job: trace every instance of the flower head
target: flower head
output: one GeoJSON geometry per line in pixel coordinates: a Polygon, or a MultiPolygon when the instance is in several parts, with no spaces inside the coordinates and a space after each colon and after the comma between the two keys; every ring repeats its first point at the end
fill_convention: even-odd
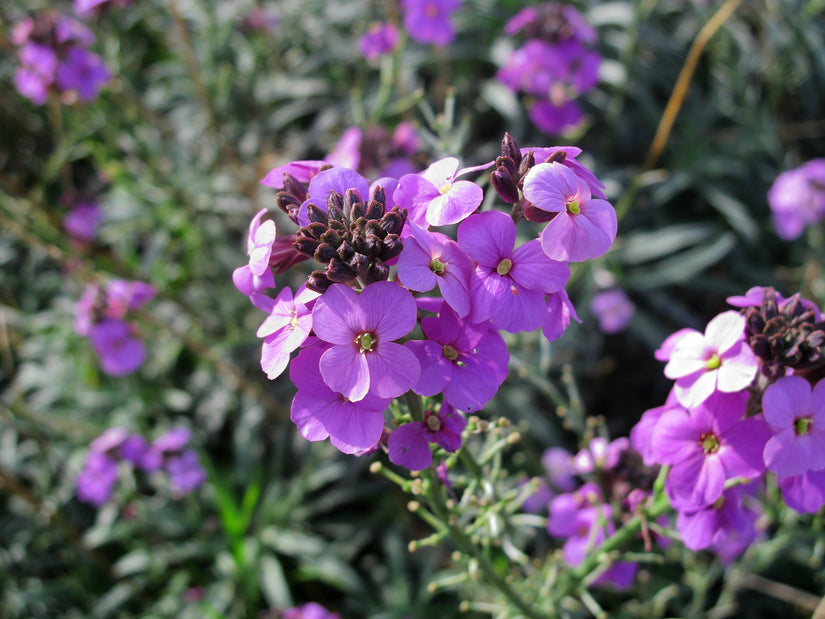
{"type": "Polygon", "coordinates": [[[605,333],[616,333],[625,329],[635,313],[635,306],[621,289],[616,288],[599,292],[592,297],[590,306],[591,312],[598,318],[600,329],[605,333]]]}
{"type": "Polygon", "coordinates": [[[359,41],[359,50],[364,57],[369,60],[374,60],[379,57],[393,52],[398,44],[399,35],[395,26],[391,23],[386,22],[384,23],[374,22],[370,26],[367,32],[363,35],[359,41]]]}
{"type": "Polygon", "coordinates": [[[451,16],[461,5],[461,0],[402,0],[402,8],[404,19],[404,27],[412,39],[421,43],[430,43],[438,45],[448,45],[455,37],[455,31],[450,20],[451,16]]]}
{"type": "Polygon", "coordinates": [[[455,452],[461,447],[462,441],[461,434],[467,423],[466,419],[451,406],[445,402],[437,413],[431,410],[425,411],[424,421],[406,423],[396,428],[390,435],[388,441],[388,458],[394,463],[412,470],[424,470],[432,464],[432,455],[429,444],[437,444],[449,452],[455,452]]]}
{"type": "Polygon", "coordinates": [[[778,176],[769,190],[767,198],[771,209],[773,222],[779,236],[787,241],[798,238],[807,226],[819,221],[825,217],[825,159],[814,159],[797,168],[783,172],[778,176]]]}
{"type": "Polygon", "coordinates": [[[420,370],[419,362],[411,350],[393,341],[408,334],[417,322],[415,300],[407,290],[392,282],[376,282],[364,288],[360,295],[347,286],[336,284],[330,287],[315,303],[312,316],[314,330],[319,339],[332,345],[320,358],[320,371],[326,384],[352,401],[362,400],[369,392],[381,398],[392,398],[403,394],[417,382],[420,370]]]}

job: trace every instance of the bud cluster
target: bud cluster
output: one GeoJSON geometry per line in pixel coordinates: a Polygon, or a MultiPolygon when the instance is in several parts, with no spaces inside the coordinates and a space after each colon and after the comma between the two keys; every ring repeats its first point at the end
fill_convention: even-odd
{"type": "Polygon", "coordinates": [[[743,308],[742,312],[746,320],[746,335],[748,343],[754,352],[762,361],[762,371],[768,378],[775,379],[785,374],[785,368],[810,371],[822,367],[825,363],[823,356],[823,345],[825,341],[825,322],[811,304],[803,302],[798,293],[786,300],[781,299],[772,287],[763,289],[763,299],[760,306],[743,308]]]}
{"type": "Polygon", "coordinates": [[[332,191],[327,200],[327,213],[312,204],[308,205],[307,211],[310,223],[298,231],[294,246],[300,252],[327,266],[323,270],[312,271],[306,287],[318,292],[324,292],[334,283],[346,283],[357,280],[364,285],[389,279],[388,261],[398,256],[403,248],[400,235],[407,218],[407,211],[396,206],[386,212],[386,197],[383,189],[378,188],[371,199],[365,203],[357,191],[349,188],[343,195],[332,191]]]}

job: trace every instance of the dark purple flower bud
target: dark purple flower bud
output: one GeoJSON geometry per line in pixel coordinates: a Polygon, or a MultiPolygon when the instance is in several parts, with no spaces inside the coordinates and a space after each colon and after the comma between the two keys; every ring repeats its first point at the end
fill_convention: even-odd
{"type": "Polygon", "coordinates": [[[315,223],[311,223],[300,230],[299,233],[304,233],[305,235],[317,240],[320,240],[327,229],[327,225],[317,222],[313,222],[315,223]]]}
{"type": "Polygon", "coordinates": [[[328,224],[328,219],[327,214],[315,205],[310,203],[307,208],[307,215],[311,223],[319,223],[325,226],[328,224]]]}
{"type": "Polygon", "coordinates": [[[307,184],[298,181],[295,177],[288,173],[284,173],[283,180],[284,191],[287,192],[295,198],[299,203],[303,203],[307,198],[307,184]]]}
{"type": "Polygon", "coordinates": [[[514,204],[519,201],[520,196],[519,189],[517,184],[512,175],[503,167],[492,172],[490,176],[491,183],[496,191],[503,201],[510,204],[514,204]]]}
{"type": "Polygon", "coordinates": [[[361,197],[357,191],[352,189],[348,189],[344,197],[343,210],[344,213],[348,214],[349,218],[354,221],[364,217],[365,211],[361,197]]]}
{"type": "Polygon", "coordinates": [[[384,230],[388,235],[393,234],[400,234],[403,228],[406,218],[407,213],[405,208],[402,212],[398,207],[393,207],[393,209],[382,217],[379,224],[382,230],[384,230]]]}
{"type": "Polygon", "coordinates": [[[334,283],[328,279],[324,271],[316,270],[309,275],[305,286],[309,289],[322,294],[334,283]]]}
{"type": "Polygon", "coordinates": [[[340,259],[344,262],[349,262],[356,253],[354,249],[351,244],[344,240],[338,249],[338,255],[340,259]]]}
{"type": "Polygon", "coordinates": [[[342,219],[345,212],[349,212],[344,210],[344,197],[339,193],[331,191],[327,199],[327,209],[329,218],[338,220],[342,219]]]}
{"type": "Polygon", "coordinates": [[[358,273],[355,269],[351,268],[348,264],[338,259],[334,259],[330,261],[326,271],[326,276],[329,281],[333,283],[346,283],[356,278],[358,273]]]}
{"type": "Polygon", "coordinates": [[[327,263],[337,257],[337,252],[336,248],[329,245],[325,243],[321,243],[317,248],[313,256],[318,262],[327,263]]]}
{"type": "Polygon", "coordinates": [[[520,163],[518,171],[520,179],[521,179],[520,184],[529,171],[535,166],[535,156],[533,151],[529,151],[523,158],[520,163]]]}
{"type": "Polygon", "coordinates": [[[514,162],[517,168],[522,160],[521,152],[514,138],[509,133],[505,132],[501,145],[501,157],[508,158],[514,162]]]}
{"type": "Polygon", "coordinates": [[[293,234],[280,237],[276,237],[272,245],[269,264],[271,269],[277,274],[282,273],[298,263],[307,260],[309,256],[298,251],[293,247],[298,235],[293,234]]]}
{"type": "Polygon", "coordinates": [[[403,243],[398,235],[393,234],[386,237],[385,238],[382,245],[383,249],[380,256],[381,260],[386,262],[399,255],[403,248],[403,243]]]}
{"type": "Polygon", "coordinates": [[[367,284],[373,283],[379,281],[386,281],[389,277],[389,268],[383,261],[373,261],[370,265],[365,278],[367,284]]]}
{"type": "Polygon", "coordinates": [[[314,257],[316,251],[320,244],[318,241],[305,237],[299,237],[293,242],[293,247],[300,253],[309,257],[314,257]]]}

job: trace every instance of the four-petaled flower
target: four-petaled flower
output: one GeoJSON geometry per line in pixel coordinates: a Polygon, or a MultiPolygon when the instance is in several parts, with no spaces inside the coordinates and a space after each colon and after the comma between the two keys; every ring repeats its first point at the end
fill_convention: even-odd
{"type": "Polygon", "coordinates": [[[432,464],[432,453],[429,447],[430,443],[437,444],[449,452],[455,452],[461,447],[462,441],[461,434],[467,424],[466,419],[451,406],[445,402],[437,413],[429,409],[425,412],[423,421],[412,422],[401,425],[390,434],[387,445],[389,459],[394,463],[412,470],[424,470],[432,464]]]}

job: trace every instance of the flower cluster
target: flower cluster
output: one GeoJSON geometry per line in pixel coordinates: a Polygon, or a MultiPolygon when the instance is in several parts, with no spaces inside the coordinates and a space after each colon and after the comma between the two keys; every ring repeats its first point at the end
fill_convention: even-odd
{"type": "Polygon", "coordinates": [[[138,281],[114,280],[103,287],[97,284],[88,285],[76,308],[75,330],[79,335],[88,337],[104,371],[108,374],[115,376],[125,375],[135,371],[143,364],[147,354],[145,345],[136,335],[136,326],[125,319],[127,312],[140,308],[155,296],[155,290],[152,285],[138,281]]]}
{"type": "Polygon", "coordinates": [[[515,93],[522,91],[530,97],[529,114],[534,124],[546,134],[558,135],[576,125],[583,119],[583,113],[576,100],[581,95],[594,88],[598,81],[598,73],[601,57],[595,49],[596,31],[572,5],[552,2],[525,8],[506,23],[505,31],[510,37],[522,32],[529,38],[522,46],[511,53],[496,76],[515,93]]]}
{"type": "Polygon", "coordinates": [[[676,382],[665,405],[646,411],[631,433],[632,444],[643,456],[645,463],[670,466],[664,488],[673,507],[678,511],[677,528],[685,544],[691,549],[712,548],[726,556],[743,551],[755,538],[758,512],[747,504],[767,473],[773,473],[787,505],[800,512],[814,512],[825,504],[825,383],[821,379],[825,360],[821,357],[825,336],[820,309],[797,294],[787,300],[771,288],[753,288],[745,295],[727,299],[738,311],[726,311],[711,319],[703,333],[685,328],[668,337],[655,356],[666,363],[664,374],[676,382]]]}
{"type": "Polygon", "coordinates": [[[190,432],[184,428],[176,428],[168,431],[149,444],[142,435],[131,433],[124,427],[115,427],[107,430],[90,444],[84,467],[76,479],[76,492],[80,500],[100,507],[110,500],[119,477],[119,466],[127,465],[148,473],[166,473],[172,494],[179,497],[190,493],[204,483],[206,475],[200,463],[197,452],[189,446],[190,432]]]}
{"type": "Polygon", "coordinates": [[[594,175],[574,159],[580,151],[572,147],[520,149],[507,134],[497,161],[465,169],[454,156],[434,162],[422,172],[380,178],[372,183],[354,170],[324,161],[296,161],[271,171],[261,183],[278,189],[277,204],[299,228],[296,232],[279,238],[274,221],[261,210],[251,222],[247,244],[248,263],[234,272],[235,285],[268,315],[256,334],[263,340],[261,363],[270,380],[286,371],[297,388],[290,415],[304,437],[312,441],[328,439],[342,452],[359,455],[376,449],[386,437],[385,413],[393,400],[408,393],[424,399],[424,408],[412,417],[395,406],[387,446],[392,461],[412,469],[426,469],[432,462],[430,444],[455,452],[460,446],[465,414],[482,409],[507,377],[509,356],[501,331],[513,333],[542,329],[549,341],[559,337],[576,314],[564,290],[570,272],[567,262],[585,260],[605,253],[616,234],[616,216],[594,175]],[[508,186],[515,203],[511,214],[496,209],[479,212],[485,194],[481,186],[463,177],[496,165],[493,175],[508,186]],[[274,299],[266,293],[285,264],[297,264],[297,256],[320,264],[295,294],[286,286],[274,299]],[[539,237],[519,243],[517,221],[536,233],[536,221],[546,224],[539,237]],[[526,212],[543,214],[526,220],[526,212]]]}
{"type": "Polygon", "coordinates": [[[807,226],[817,223],[825,219],[825,159],[814,159],[797,168],[783,172],[777,177],[769,190],[767,198],[772,212],[773,223],[778,235],[785,240],[792,240],[799,237],[807,226]]]}
{"type": "Polygon", "coordinates": [[[110,81],[111,76],[101,57],[88,50],[95,40],[93,33],[80,22],[52,10],[45,10],[18,23],[12,33],[12,42],[19,47],[18,55],[20,63],[13,78],[17,90],[37,105],[44,104],[50,92],[56,92],[64,103],[73,103],[78,97],[85,102],[94,100],[103,86],[110,81]]]}

